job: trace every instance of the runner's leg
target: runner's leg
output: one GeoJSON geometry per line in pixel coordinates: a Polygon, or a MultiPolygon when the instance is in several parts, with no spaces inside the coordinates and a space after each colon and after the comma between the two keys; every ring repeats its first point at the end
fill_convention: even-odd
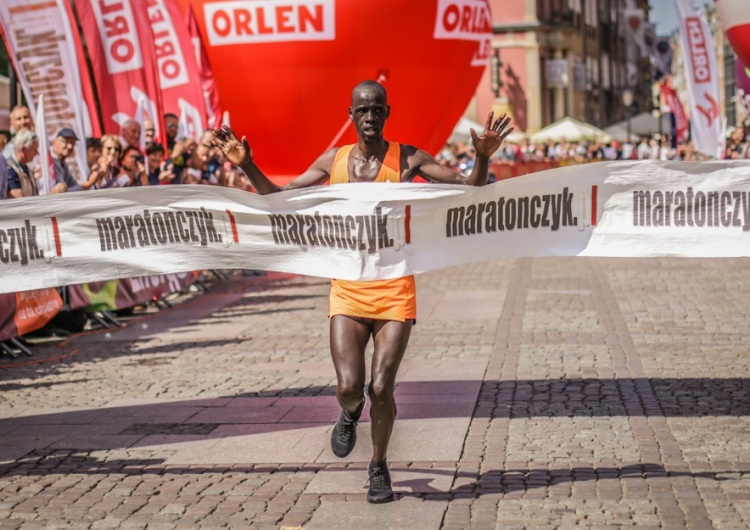
{"type": "Polygon", "coordinates": [[[342,315],[333,315],[330,320],[330,344],[331,354],[337,378],[336,396],[342,408],[350,413],[354,413],[363,401],[366,374],[365,361],[365,349],[371,335],[371,327],[367,324],[342,315]]]}
{"type": "Polygon", "coordinates": [[[368,389],[371,402],[370,414],[372,423],[373,462],[382,463],[386,461],[388,446],[396,414],[396,406],[394,395],[396,377],[399,366],[406,350],[412,326],[412,321],[405,322],[393,321],[376,321],[373,332],[374,338],[374,352],[372,362],[372,368],[371,381],[368,389]]]}

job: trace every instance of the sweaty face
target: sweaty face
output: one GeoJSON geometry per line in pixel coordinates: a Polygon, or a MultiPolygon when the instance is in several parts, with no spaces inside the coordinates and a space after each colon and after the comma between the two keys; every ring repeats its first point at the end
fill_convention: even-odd
{"type": "Polygon", "coordinates": [[[365,88],[354,93],[352,99],[352,104],[350,108],[350,117],[354,123],[359,138],[366,141],[378,139],[382,137],[385,123],[390,111],[386,101],[385,95],[380,91],[372,88],[365,88]]]}

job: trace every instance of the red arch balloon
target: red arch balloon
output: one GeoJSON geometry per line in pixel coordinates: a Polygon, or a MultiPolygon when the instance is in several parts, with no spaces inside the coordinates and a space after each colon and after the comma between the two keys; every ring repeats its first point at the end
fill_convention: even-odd
{"type": "Polygon", "coordinates": [[[218,85],[222,104],[230,111],[231,127],[239,134],[246,134],[259,166],[271,176],[299,175],[328,147],[356,141],[352,128],[339,135],[347,121],[351,90],[360,80],[381,78],[388,92],[392,112],[384,133],[389,140],[410,143],[433,153],[439,151],[472,98],[490,53],[491,19],[487,0],[410,0],[407,10],[402,0],[273,0],[233,1],[179,0],[183,8],[193,6],[218,85]]]}
{"type": "Polygon", "coordinates": [[[734,51],[744,64],[750,64],[750,6],[746,0],[715,0],[715,6],[721,22],[734,51]]]}

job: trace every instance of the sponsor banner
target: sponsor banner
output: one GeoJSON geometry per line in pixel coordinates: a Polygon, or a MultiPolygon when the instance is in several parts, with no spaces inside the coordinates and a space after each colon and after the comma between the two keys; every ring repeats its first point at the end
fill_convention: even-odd
{"type": "Polygon", "coordinates": [[[198,273],[192,272],[183,272],[175,274],[171,274],[128,278],[103,282],[96,282],[80,285],[69,286],[69,301],[71,309],[108,310],[112,311],[149,303],[152,299],[185,289],[195,282],[198,273]]]}
{"type": "Polygon", "coordinates": [[[335,40],[335,0],[229,0],[207,3],[203,6],[209,43],[214,46],[251,43],[335,40]]]}
{"type": "Polygon", "coordinates": [[[692,138],[697,150],[706,155],[723,159],[724,151],[724,140],[722,119],[720,115],[720,97],[719,74],[712,35],[703,10],[696,7],[693,0],[676,0],[681,42],[685,57],[684,62],[688,87],[692,138]]]}
{"type": "Polygon", "coordinates": [[[252,268],[353,280],[371,280],[398,277],[472,262],[527,256],[630,256],[734,257],[750,255],[750,161],[689,162],[636,161],[588,164],[555,169],[479,187],[415,184],[394,185],[370,183],[316,187],[262,196],[233,189],[203,186],[167,186],[147,188],[99,190],[11,200],[0,211],[0,293],[152,274],[165,274],[198,269],[252,268]]]}
{"type": "Polygon", "coordinates": [[[670,86],[665,83],[661,83],[661,94],[669,108],[670,112],[674,117],[676,138],[678,144],[688,139],[689,126],[689,122],[685,114],[683,106],[676,91],[670,86]]]}
{"type": "Polygon", "coordinates": [[[49,288],[47,289],[31,290],[16,293],[16,307],[14,317],[15,324],[18,335],[23,335],[42,327],[48,322],[62,309],[63,305],[62,299],[56,289],[49,288]]]}
{"type": "Polygon", "coordinates": [[[487,66],[491,51],[492,23],[492,17],[487,0],[438,0],[437,14],[435,23],[434,34],[435,39],[478,41],[478,48],[471,61],[471,66],[487,66]]]}
{"type": "Polygon", "coordinates": [[[121,125],[135,117],[139,104],[144,108],[146,116],[154,121],[156,130],[155,141],[163,143],[162,136],[163,107],[157,71],[155,44],[151,32],[146,0],[73,0],[92,64],[92,72],[99,97],[104,131],[108,134],[119,134],[121,125]]]}
{"type": "Polygon", "coordinates": [[[165,112],[187,117],[187,135],[198,139],[206,127],[206,114],[202,86],[195,81],[201,77],[193,50],[190,36],[181,11],[176,0],[145,0],[153,38],[156,61],[165,112]]]}
{"type": "MultiPolygon", "coordinates": [[[[69,310],[86,309],[93,311],[109,310],[113,311],[147,303],[155,298],[185,289],[197,280],[197,272],[184,272],[182,273],[121,279],[78,285],[72,285],[68,287],[69,310]]],[[[57,289],[46,289],[0,294],[0,341],[29,333],[44,326],[63,308],[63,303],[57,289]]]]}
{"type": "Polygon", "coordinates": [[[200,77],[207,122],[207,128],[213,128],[221,126],[221,119],[223,112],[219,98],[218,86],[216,82],[198,25],[191,5],[189,5],[187,11],[187,26],[198,68],[200,77]]]}
{"type": "Polygon", "coordinates": [[[50,321],[61,309],[63,305],[62,300],[56,289],[42,289],[40,290],[33,290],[17,293],[12,292],[0,294],[0,341],[29,333],[42,327],[50,321]]]}
{"type": "Polygon", "coordinates": [[[85,106],[81,83],[81,75],[77,59],[80,49],[80,42],[74,34],[64,0],[3,0],[0,4],[0,25],[6,46],[16,71],[32,116],[37,116],[40,99],[44,95],[42,108],[46,122],[46,133],[50,139],[59,128],[72,128],[80,140],[74,156],[67,161],[72,174],[78,181],[88,177],[88,170],[84,138],[91,129],[88,110],[85,106]]]}

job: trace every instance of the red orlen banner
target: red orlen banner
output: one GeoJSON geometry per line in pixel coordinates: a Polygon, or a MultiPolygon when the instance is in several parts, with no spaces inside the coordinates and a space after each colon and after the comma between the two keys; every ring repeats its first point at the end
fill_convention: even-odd
{"type": "Polygon", "coordinates": [[[148,117],[154,120],[157,129],[155,141],[161,141],[163,109],[155,59],[155,53],[145,0],[104,1],[100,0],[73,0],[92,63],[92,71],[100,102],[104,132],[110,134],[118,134],[123,123],[134,118],[139,101],[142,101],[148,117]]]}
{"type": "MultiPolygon", "coordinates": [[[[383,76],[392,111],[385,130],[386,139],[412,144],[437,154],[469,103],[489,59],[492,17],[486,0],[411,0],[407,17],[401,0],[178,0],[184,8],[193,6],[200,29],[207,39],[207,50],[225,108],[231,113],[233,129],[248,138],[258,165],[270,176],[299,175],[331,144],[347,121],[351,90],[358,82],[383,76]]],[[[355,134],[351,126],[336,144],[354,143],[355,134]]]]}
{"type": "Polygon", "coordinates": [[[191,38],[183,16],[176,0],[145,0],[153,38],[155,55],[163,101],[164,111],[186,117],[189,135],[197,139],[206,127],[206,111],[201,84],[195,81],[201,78],[192,47],[191,38]]]}
{"type": "Polygon", "coordinates": [[[220,121],[223,114],[223,109],[219,97],[218,87],[208,57],[206,53],[204,41],[199,30],[192,7],[188,6],[186,21],[192,45],[199,71],[207,119],[207,127],[213,128],[221,125],[220,121]]]}

